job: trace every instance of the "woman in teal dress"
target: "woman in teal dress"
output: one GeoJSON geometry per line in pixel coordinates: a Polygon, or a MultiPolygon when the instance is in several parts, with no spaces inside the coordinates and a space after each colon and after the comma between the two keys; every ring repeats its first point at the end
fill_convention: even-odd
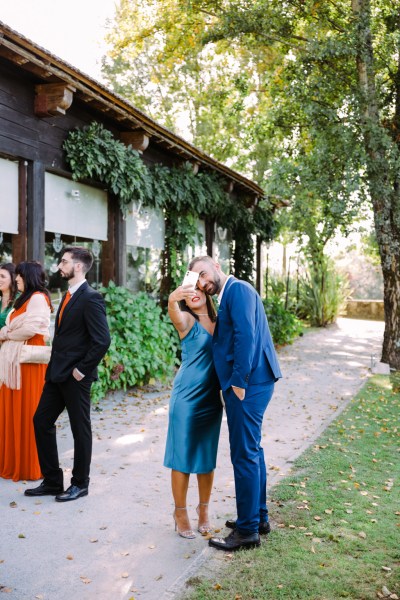
{"type": "Polygon", "coordinates": [[[179,286],[169,297],[168,307],[169,315],[180,337],[182,346],[182,362],[174,381],[169,410],[169,420],[164,465],[172,469],[171,476],[172,493],[174,498],[175,508],[173,515],[176,529],[181,537],[192,538],[196,536],[191,527],[186,506],[187,491],[191,472],[197,474],[199,501],[196,511],[198,516],[198,531],[204,535],[211,530],[208,515],[208,507],[212,489],[222,415],[222,405],[219,392],[219,384],[214,368],[212,354],[212,336],[215,328],[216,312],[210,297],[196,288],[179,286]]]}
{"type": "Polygon", "coordinates": [[[6,317],[11,310],[18,291],[15,279],[15,265],[11,263],[5,263],[0,265],[0,329],[5,325],[6,317]]]}

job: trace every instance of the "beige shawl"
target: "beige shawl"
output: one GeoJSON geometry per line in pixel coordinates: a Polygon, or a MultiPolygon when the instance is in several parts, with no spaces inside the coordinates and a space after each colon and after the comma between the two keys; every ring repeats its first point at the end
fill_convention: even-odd
{"type": "Polygon", "coordinates": [[[6,325],[0,329],[0,386],[4,384],[11,389],[20,389],[21,385],[21,373],[19,359],[21,348],[24,343],[35,335],[39,334],[49,337],[50,314],[50,308],[47,300],[44,294],[40,293],[35,293],[30,299],[27,306],[26,312],[10,320],[13,310],[8,315],[6,321],[6,325]]]}

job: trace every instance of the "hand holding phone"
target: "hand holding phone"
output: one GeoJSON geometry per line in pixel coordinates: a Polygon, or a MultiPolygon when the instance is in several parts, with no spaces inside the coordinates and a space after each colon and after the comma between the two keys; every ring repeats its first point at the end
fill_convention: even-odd
{"type": "Polygon", "coordinates": [[[185,275],[182,284],[182,286],[189,286],[189,285],[193,288],[195,288],[199,277],[199,274],[195,272],[191,271],[188,270],[185,275]]]}

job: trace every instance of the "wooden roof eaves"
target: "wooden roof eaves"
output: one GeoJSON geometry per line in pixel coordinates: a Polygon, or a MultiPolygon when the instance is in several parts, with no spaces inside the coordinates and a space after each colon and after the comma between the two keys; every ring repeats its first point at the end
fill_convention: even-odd
{"type": "Polygon", "coordinates": [[[182,138],[160,125],[120,96],[90,77],[47,51],[9,27],[0,20],[0,45],[27,61],[19,67],[24,68],[30,62],[43,69],[46,73],[50,72],[59,79],[76,87],[78,95],[82,95],[82,100],[87,102],[95,100],[106,109],[108,114],[113,111],[116,121],[126,120],[135,129],[140,127],[149,135],[155,138],[157,142],[165,144],[176,153],[190,160],[198,161],[204,166],[208,166],[256,197],[264,197],[264,190],[254,182],[212,158],[182,138]]]}

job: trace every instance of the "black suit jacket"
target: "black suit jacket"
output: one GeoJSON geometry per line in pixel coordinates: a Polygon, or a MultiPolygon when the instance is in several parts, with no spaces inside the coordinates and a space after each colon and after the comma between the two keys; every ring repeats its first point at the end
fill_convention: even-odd
{"type": "Polygon", "coordinates": [[[58,323],[59,313],[64,302],[64,297],[61,302],[56,316],[55,331],[53,340],[51,357],[46,372],[46,381],[63,382],[71,375],[75,367],[84,375],[93,379],[97,379],[97,367],[110,345],[110,335],[106,315],[104,298],[85,281],[72,296],[64,310],[60,326],[58,323]]]}

